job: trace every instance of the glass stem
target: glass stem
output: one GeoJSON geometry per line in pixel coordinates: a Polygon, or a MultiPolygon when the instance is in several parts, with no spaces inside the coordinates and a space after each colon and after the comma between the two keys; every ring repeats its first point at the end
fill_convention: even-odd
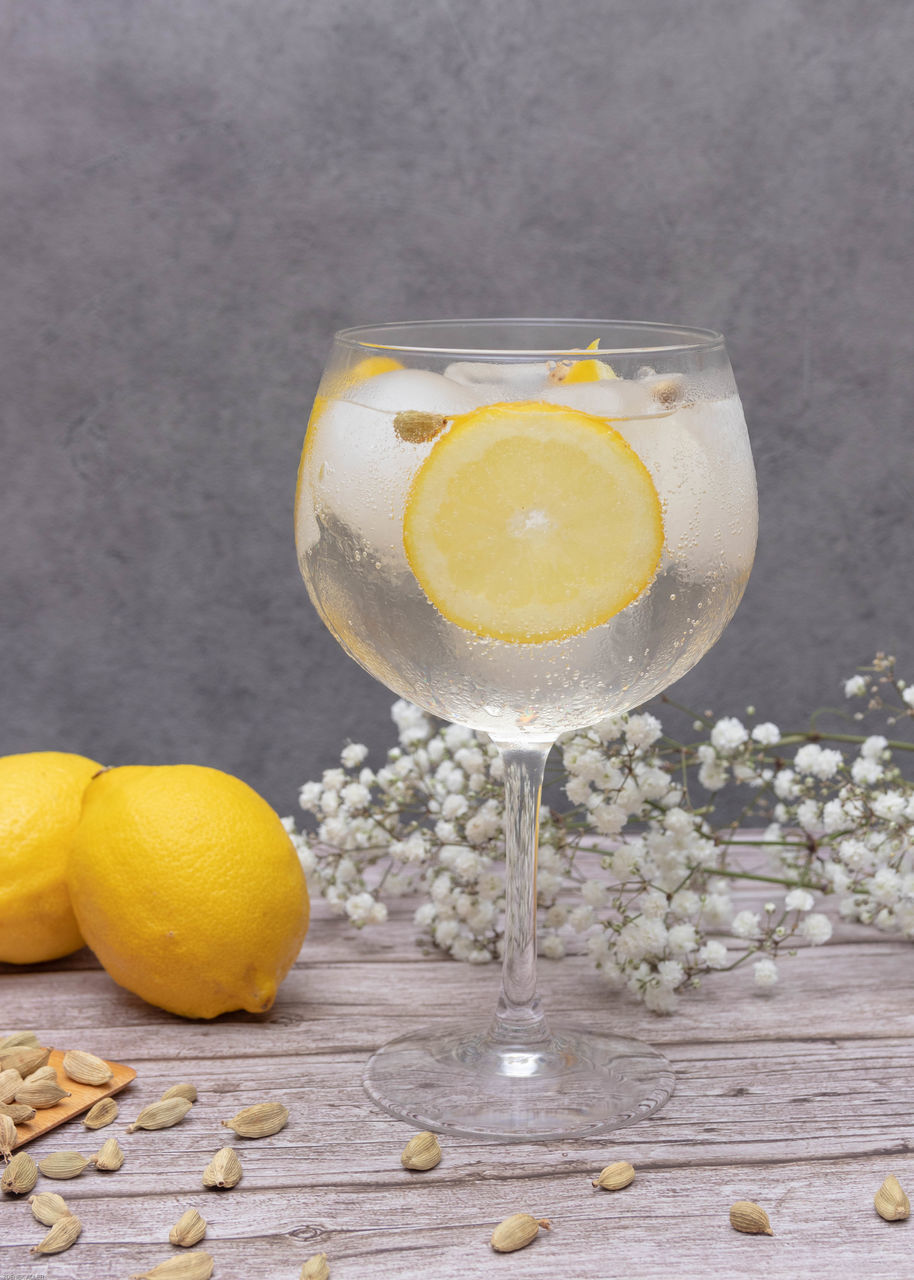
{"type": "Polygon", "coordinates": [[[543,777],[551,742],[518,744],[496,741],[504,763],[506,864],[505,881],[505,914],[502,986],[491,1034],[501,1044],[530,1044],[545,1040],[548,1035],[545,1017],[536,991],[536,889],[538,818],[543,777]]]}

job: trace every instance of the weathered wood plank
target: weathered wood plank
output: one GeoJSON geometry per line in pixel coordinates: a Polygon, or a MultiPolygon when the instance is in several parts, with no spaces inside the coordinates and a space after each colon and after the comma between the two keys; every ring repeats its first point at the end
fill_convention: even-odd
{"type": "Polygon", "coordinates": [[[546,1006],[572,1020],[601,1023],[661,1043],[677,1069],[677,1092],[660,1114],[615,1135],[580,1142],[507,1145],[448,1138],[442,1165],[424,1176],[403,1172],[398,1157],[410,1130],[372,1108],[359,1083],[364,1062],[374,1045],[420,1021],[476,1014],[494,1001],[497,972],[450,963],[416,949],[407,910],[382,930],[358,932],[319,909],[312,933],[272,1012],[193,1023],[169,1016],[115,987],[88,954],[28,970],[0,969],[0,1030],[29,1025],[58,1047],[81,1047],[137,1067],[139,1079],[120,1096],[121,1114],[111,1127],[92,1135],[77,1121],[34,1142],[35,1157],[69,1146],[91,1154],[105,1137],[116,1134],[128,1154],[118,1173],[88,1172],[69,1184],[39,1183],[62,1193],[84,1222],[83,1237],[69,1253],[40,1262],[27,1252],[43,1233],[23,1202],[0,1202],[0,1278],[116,1280],[170,1255],[167,1231],[186,1207],[197,1207],[211,1223],[207,1246],[217,1259],[216,1279],[294,1277],[308,1254],[323,1248],[331,1258],[333,1280],[490,1277],[501,1269],[524,1279],[554,1272],[581,1280],[623,1275],[632,1280],[730,1280],[734,1277],[860,1276],[899,1280],[911,1270],[912,1223],[886,1224],[873,1212],[872,1196],[888,1171],[914,1190],[914,1014],[909,997],[914,948],[850,928],[837,942],[784,965],[782,986],[762,996],[742,970],[715,978],[672,1019],[654,1019],[634,1002],[607,990],[581,957],[542,966],[546,1006]],[[195,1082],[201,1098],[184,1124],[162,1133],[123,1132],[137,1111],[179,1078],[195,1082]],[[218,1123],[246,1103],[279,1095],[292,1111],[288,1128],[263,1143],[238,1140],[218,1123]],[[495,1256],[486,1243],[496,1221],[519,1209],[552,1219],[553,1230],[510,1259],[495,1256]],[[238,1188],[223,1194],[202,1189],[202,1168],[226,1140],[241,1152],[246,1176],[238,1188]],[[775,1239],[742,1237],[728,1226],[728,1205],[738,1197],[759,1200],[773,1217],[775,1239]],[[631,1159],[639,1172],[631,1188],[613,1195],[592,1190],[590,1179],[605,1162],[631,1159]]]}

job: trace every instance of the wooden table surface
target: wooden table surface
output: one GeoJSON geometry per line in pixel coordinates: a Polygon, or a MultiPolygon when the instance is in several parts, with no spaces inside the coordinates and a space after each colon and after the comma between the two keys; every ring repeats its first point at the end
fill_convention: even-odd
{"type": "Polygon", "coordinates": [[[210,1223],[205,1245],[216,1259],[214,1278],[296,1278],[307,1256],[325,1250],[334,1280],[560,1277],[564,1280],[708,1280],[719,1277],[864,1277],[891,1280],[914,1276],[914,1222],[885,1223],[873,1210],[873,1194],[891,1171],[914,1196],[914,947],[855,927],[843,927],[839,940],[783,963],[781,984],[768,994],[755,990],[748,970],[716,977],[669,1018],[652,1016],[631,999],[608,991],[583,957],[541,963],[541,990],[549,1009],[652,1040],[676,1067],[676,1092],[657,1116],[597,1140],[511,1145],[447,1137],[440,1166],[422,1174],[404,1172],[398,1156],[412,1130],[374,1109],[361,1089],[361,1071],[375,1045],[423,1021],[478,1012],[494,1003],[498,972],[424,955],[416,946],[409,912],[361,933],[318,906],[310,935],[270,1014],[192,1023],[153,1009],[114,985],[88,952],[33,970],[0,965],[0,1030],[34,1028],[48,1045],[81,1048],[136,1067],[138,1078],[120,1097],[120,1116],[95,1136],[76,1119],[29,1145],[34,1158],[73,1147],[90,1156],[104,1137],[116,1135],[128,1154],[122,1170],[53,1183],[40,1176],[37,1188],[61,1192],[84,1223],[82,1237],[69,1252],[39,1260],[28,1252],[44,1233],[24,1201],[5,1196],[0,1204],[0,1280],[112,1280],[140,1272],[176,1252],[167,1233],[184,1209],[195,1206],[210,1223]],[[194,1082],[200,1099],[183,1124],[165,1131],[124,1133],[130,1119],[174,1082],[194,1082]],[[244,1142],[219,1125],[244,1105],[278,1097],[292,1112],[287,1127],[271,1139],[244,1142]],[[495,1223],[518,1210],[550,1219],[554,1228],[522,1252],[496,1256],[487,1243],[495,1223]],[[204,1165],[228,1139],[242,1156],[244,1180],[232,1191],[206,1191],[200,1182],[204,1165]],[[739,1235],[728,1224],[729,1205],[741,1198],[766,1207],[775,1237],[739,1235]],[[593,1190],[590,1178],[615,1159],[633,1162],[637,1179],[621,1193],[593,1190]]]}

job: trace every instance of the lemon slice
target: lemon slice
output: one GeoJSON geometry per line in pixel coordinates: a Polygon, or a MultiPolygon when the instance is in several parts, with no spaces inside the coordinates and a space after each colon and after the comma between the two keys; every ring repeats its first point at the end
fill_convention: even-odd
{"type": "Polygon", "coordinates": [[[404,547],[409,566],[429,599],[447,620],[478,635],[519,645],[564,639],[606,622],[639,596],[654,578],[664,542],[660,501],[647,468],[623,437],[601,418],[549,403],[513,402],[484,407],[458,417],[431,450],[412,482],[404,514],[404,547]]]}
{"type": "MultiPolygon", "coordinates": [[[[563,384],[569,384],[598,381],[608,379],[615,379],[617,376],[610,365],[603,361],[596,359],[576,361],[561,380],[563,384]]],[[[592,342],[585,350],[591,351],[599,350],[599,339],[592,342]]]]}

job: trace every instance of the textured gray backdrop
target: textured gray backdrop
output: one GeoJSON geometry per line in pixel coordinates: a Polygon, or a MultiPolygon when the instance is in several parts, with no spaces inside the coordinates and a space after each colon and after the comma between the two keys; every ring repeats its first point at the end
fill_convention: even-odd
{"type": "Polygon", "coordinates": [[[0,5],[0,413],[2,417],[0,752],[53,748],[83,751],[109,763],[195,761],[238,772],[288,813],[301,782],[332,762],[346,737],[387,743],[390,695],[344,657],[314,616],[297,573],[290,512],[301,436],[330,334],[342,325],[374,320],[505,314],[562,314],[678,321],[723,329],[742,390],[759,469],[762,539],[751,586],[723,641],[677,689],[691,703],[739,713],[748,700],[784,724],[837,697],[840,678],[882,646],[913,662],[911,565],[914,161],[914,5],[905,0],[176,0],[4,0],[0,5]]]}

